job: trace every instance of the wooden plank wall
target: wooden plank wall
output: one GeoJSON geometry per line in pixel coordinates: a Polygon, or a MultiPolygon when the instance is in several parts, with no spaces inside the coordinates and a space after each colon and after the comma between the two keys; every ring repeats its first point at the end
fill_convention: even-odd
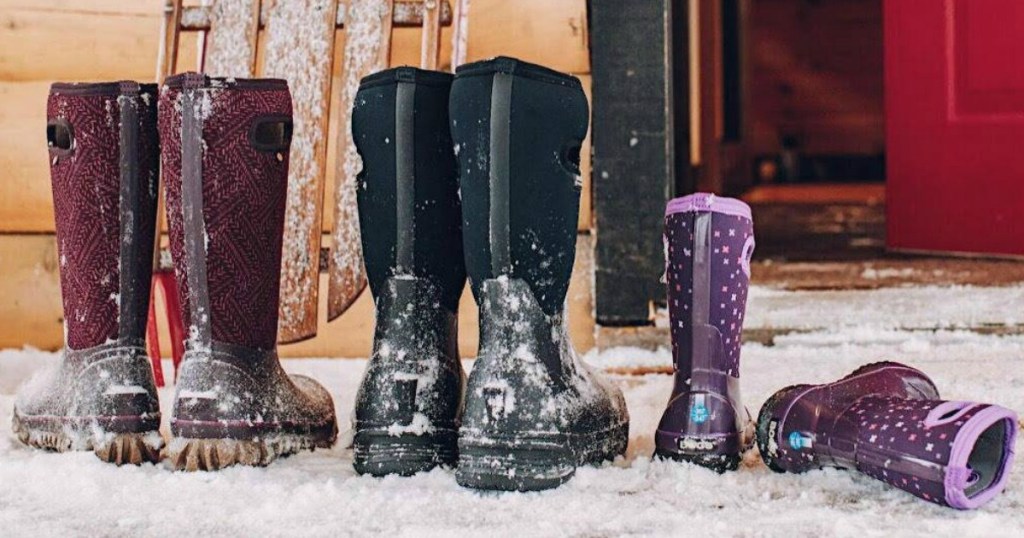
{"type": "MultiPolygon", "coordinates": [[[[62,341],[58,274],[54,259],[53,215],[43,131],[47,90],[52,81],[151,80],[154,76],[163,0],[0,0],[0,141],[0,168],[6,175],[0,186],[0,347],[31,345],[45,349],[57,349],[62,341]]],[[[589,93],[590,84],[586,0],[472,0],[471,5],[468,50],[469,61],[505,54],[578,75],[589,93]]],[[[321,325],[318,338],[281,349],[283,354],[295,356],[365,356],[369,351],[372,328],[372,302],[366,293],[352,310],[335,323],[321,325]]],[[[571,293],[574,341],[583,349],[591,347],[594,338],[589,275],[577,271],[571,293]]],[[[417,65],[419,58],[420,32],[414,28],[395,29],[392,65],[417,65]]],[[[475,353],[476,331],[475,311],[467,291],[461,320],[463,353],[475,353]]],[[[585,183],[579,228],[584,235],[591,229],[589,137],[582,158],[585,183]]],[[[188,33],[183,37],[179,70],[195,67],[195,40],[188,33]]],[[[334,89],[340,88],[344,30],[336,40],[334,89]]],[[[449,68],[451,28],[444,28],[442,38],[442,68],[449,68]]],[[[328,155],[327,200],[333,200],[334,142],[328,155]]],[[[580,267],[589,267],[589,238],[581,234],[580,267]]],[[[339,115],[331,111],[330,137],[337,136],[339,115]]],[[[324,211],[324,229],[330,231],[332,211],[324,211]]]]}
{"type": "Polygon", "coordinates": [[[814,154],[876,154],[884,152],[882,0],[754,0],[749,3],[749,39],[747,49],[750,55],[751,150],[753,154],[776,154],[781,148],[781,139],[787,135],[796,136],[803,152],[814,154]]]}

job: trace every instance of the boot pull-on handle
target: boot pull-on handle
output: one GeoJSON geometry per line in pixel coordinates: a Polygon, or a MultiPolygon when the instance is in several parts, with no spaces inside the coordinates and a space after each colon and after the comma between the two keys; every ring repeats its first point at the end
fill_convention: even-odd
{"type": "Polygon", "coordinates": [[[963,401],[947,401],[937,406],[931,410],[922,423],[926,429],[947,424],[957,420],[977,406],[977,404],[963,401]]]}
{"type": "Polygon", "coordinates": [[[46,128],[46,132],[48,147],[51,151],[66,153],[71,151],[74,147],[74,133],[71,125],[65,118],[57,118],[48,122],[46,128]]]}
{"type": "Polygon", "coordinates": [[[269,115],[257,117],[254,121],[249,133],[250,143],[255,149],[265,152],[283,152],[289,149],[293,131],[293,122],[291,117],[284,115],[269,115]]]}
{"type": "Polygon", "coordinates": [[[582,141],[578,140],[569,140],[563,147],[560,153],[559,158],[562,166],[574,176],[575,180],[574,186],[578,190],[582,189],[583,183],[580,166],[582,141]]]}

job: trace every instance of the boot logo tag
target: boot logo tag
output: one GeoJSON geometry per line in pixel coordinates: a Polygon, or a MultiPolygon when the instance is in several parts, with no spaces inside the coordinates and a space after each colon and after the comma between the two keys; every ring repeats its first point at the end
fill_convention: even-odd
{"type": "Polygon", "coordinates": [[[698,402],[691,406],[690,415],[691,421],[696,424],[701,424],[707,421],[709,417],[709,413],[707,407],[702,403],[698,402]]]}
{"type": "Polygon", "coordinates": [[[679,449],[685,451],[711,451],[715,449],[717,444],[715,439],[690,437],[680,437],[678,440],[679,449]]]}
{"type": "Polygon", "coordinates": [[[795,450],[800,450],[804,448],[812,448],[813,444],[813,438],[808,435],[806,436],[797,431],[793,431],[789,436],[788,440],[791,447],[795,450]]]}

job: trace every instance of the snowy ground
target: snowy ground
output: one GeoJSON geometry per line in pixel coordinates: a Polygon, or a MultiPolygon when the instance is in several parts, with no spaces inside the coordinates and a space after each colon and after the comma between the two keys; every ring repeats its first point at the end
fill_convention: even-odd
{"type": "MultiPolygon", "coordinates": [[[[615,377],[625,391],[632,419],[630,448],[625,459],[601,468],[582,468],[574,479],[557,490],[531,494],[484,494],[459,488],[448,469],[406,478],[356,477],[351,466],[352,452],[341,443],[335,449],[293,456],[264,469],[236,468],[216,473],[178,474],[157,465],[118,468],[102,463],[90,453],[52,454],[26,449],[15,440],[8,424],[17,387],[35,372],[57,359],[55,354],[26,350],[0,350],[0,535],[183,536],[233,535],[250,536],[304,535],[321,536],[384,534],[391,536],[599,536],[647,535],[782,536],[1024,536],[1024,471],[1020,465],[1012,473],[1007,492],[979,511],[964,513],[935,506],[857,474],[828,470],[798,476],[770,473],[752,451],[738,472],[718,475],[704,469],[671,462],[651,462],[652,436],[670,387],[670,376],[615,377]]],[[[776,346],[745,345],[742,366],[744,396],[753,413],[773,391],[795,382],[820,382],[842,376],[863,363],[885,359],[904,361],[931,374],[946,398],[986,400],[1024,412],[1024,336],[985,336],[963,331],[915,332],[839,325],[833,329],[776,338],[776,346]]],[[[364,360],[287,360],[287,370],[313,375],[326,384],[334,396],[343,431],[348,423],[364,360]]],[[[587,360],[602,366],[668,363],[668,353],[619,348],[589,355],[587,360]]],[[[172,390],[161,392],[166,418],[172,390]]]]}

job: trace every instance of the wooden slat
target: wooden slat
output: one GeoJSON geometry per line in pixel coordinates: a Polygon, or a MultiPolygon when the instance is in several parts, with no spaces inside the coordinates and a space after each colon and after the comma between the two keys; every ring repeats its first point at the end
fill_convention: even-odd
{"type": "MultiPolygon", "coordinates": [[[[588,45],[587,12],[587,0],[515,0],[471,0],[469,9],[467,62],[484,59],[500,55],[513,56],[529,62],[539,63],[563,72],[582,73],[590,72],[588,45]]],[[[623,4],[622,10],[633,9],[623,4]]]]}
{"type": "Polygon", "coordinates": [[[642,324],[648,321],[651,301],[664,298],[664,285],[658,281],[664,270],[661,237],[663,213],[668,188],[675,179],[672,170],[674,159],[666,150],[672,122],[671,107],[665,105],[672,96],[665,81],[672,75],[663,53],[669,38],[665,29],[669,14],[664,2],[638,2],[626,9],[619,0],[590,0],[589,5],[593,30],[593,92],[592,128],[594,132],[593,193],[597,234],[595,274],[597,320],[606,324],[642,324]]]}
{"type": "Polygon", "coordinates": [[[332,83],[332,54],[335,34],[336,0],[278,0],[269,10],[263,75],[287,79],[293,96],[293,119],[294,125],[289,166],[287,206],[284,230],[281,277],[281,295],[278,338],[282,342],[292,342],[316,335],[322,212],[327,148],[329,108],[332,83]]]}
{"type": "Polygon", "coordinates": [[[0,170],[4,170],[4,180],[0,182],[0,228],[6,230],[37,231],[52,231],[54,227],[50,181],[45,135],[46,115],[46,106],[49,84],[44,82],[0,82],[0,102],[5,103],[0,109],[0,138],[3,142],[3,147],[0,151],[0,170]]]}
{"type": "Polygon", "coordinates": [[[359,233],[359,223],[356,196],[356,175],[363,165],[351,139],[352,110],[360,79],[386,66],[390,55],[393,0],[375,0],[352,7],[346,34],[343,75],[338,107],[340,119],[336,154],[333,203],[334,225],[331,236],[329,266],[329,305],[327,318],[332,321],[346,311],[367,285],[359,233]]]}
{"type": "MultiPolygon", "coordinates": [[[[0,234],[0,286],[0,348],[30,345],[47,351],[61,348],[63,335],[58,266],[54,236],[46,234],[24,235],[0,234]]],[[[367,357],[371,349],[374,320],[372,297],[367,293],[357,300],[346,315],[328,325],[326,319],[326,294],[321,294],[318,337],[300,343],[281,346],[280,353],[285,357],[367,357]]],[[[577,245],[577,257],[568,295],[570,334],[579,352],[586,352],[594,346],[594,328],[591,283],[592,259],[592,236],[579,235],[577,245]]],[[[467,286],[460,301],[459,332],[460,353],[465,357],[476,356],[478,340],[477,309],[467,286]]],[[[169,336],[161,322],[162,349],[169,353],[169,336]]],[[[157,312],[165,311],[162,298],[157,297],[157,312]]],[[[320,276],[322,286],[326,286],[326,274],[320,276]]]]}
{"type": "Polygon", "coordinates": [[[437,70],[440,54],[441,8],[438,0],[424,0],[421,4],[424,9],[424,14],[421,32],[422,36],[421,41],[421,58],[419,64],[422,69],[437,70]]]}
{"type": "Polygon", "coordinates": [[[0,293],[0,348],[13,347],[18,348],[29,345],[46,350],[59,349],[63,344],[63,321],[56,244],[53,235],[0,235],[0,293]]]}

